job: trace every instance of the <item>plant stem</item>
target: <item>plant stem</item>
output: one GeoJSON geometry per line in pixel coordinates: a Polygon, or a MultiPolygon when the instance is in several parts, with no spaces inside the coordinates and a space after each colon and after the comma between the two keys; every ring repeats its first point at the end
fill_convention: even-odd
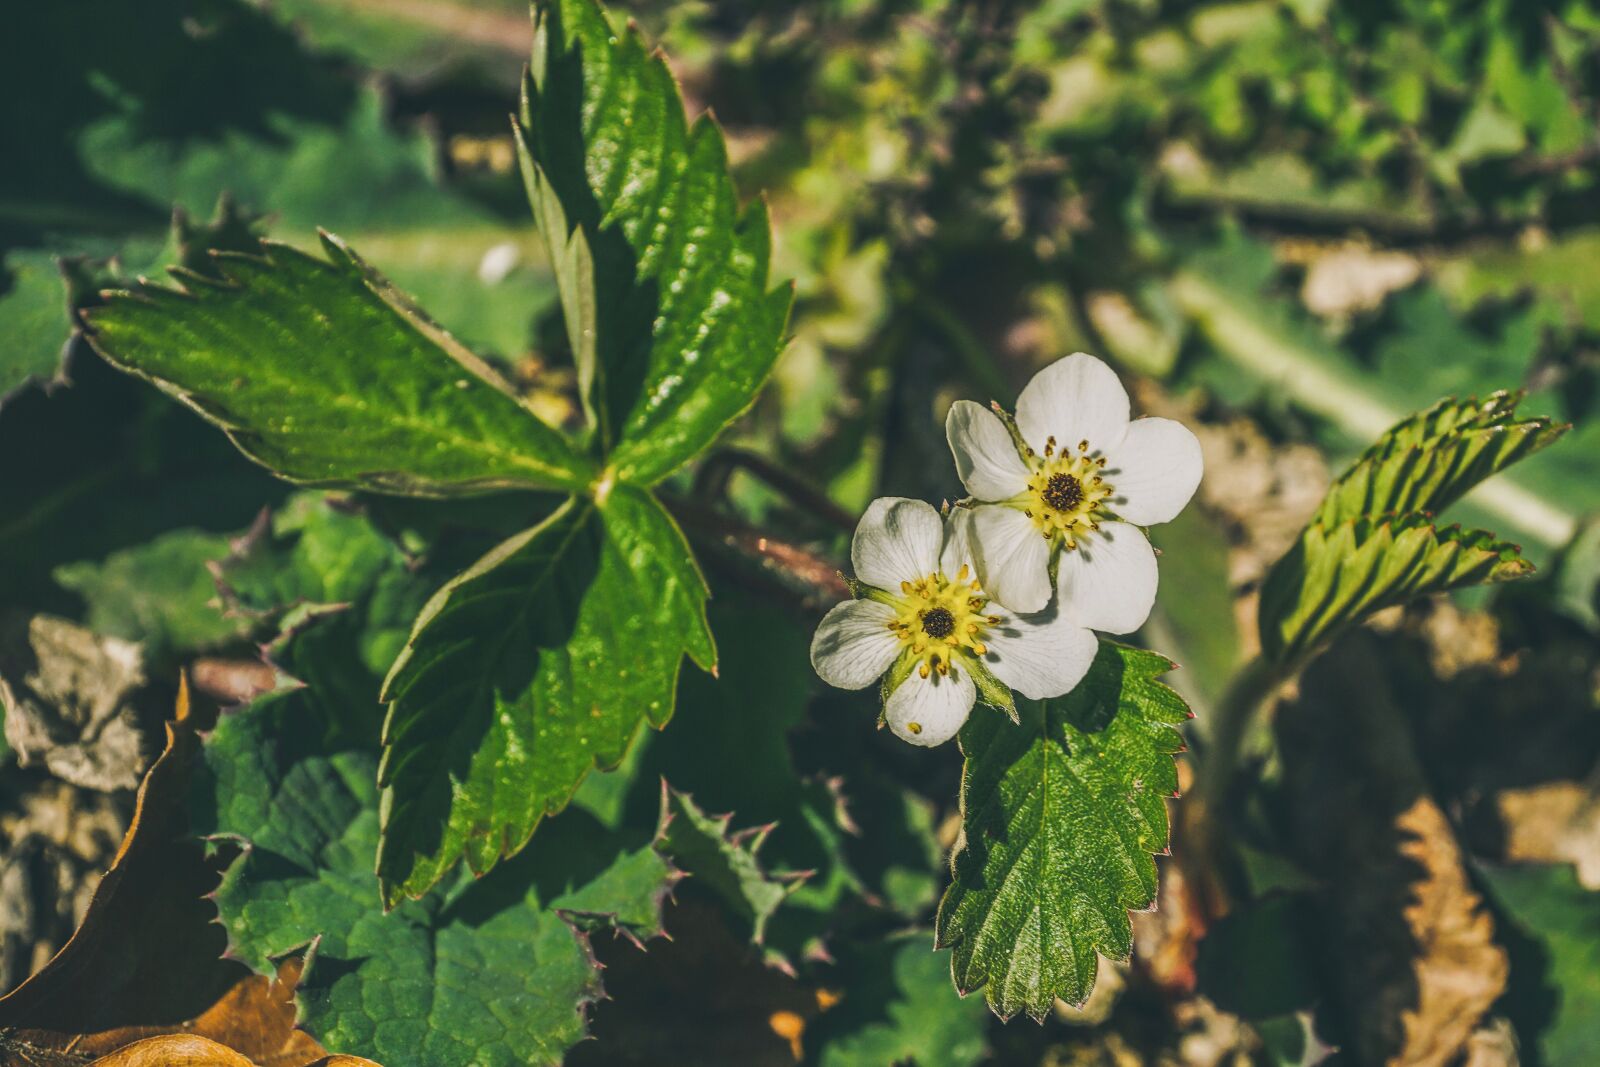
{"type": "Polygon", "coordinates": [[[723,448],[709,456],[698,472],[692,491],[696,499],[709,500],[721,497],[726,493],[728,480],[735,471],[742,469],[808,512],[847,533],[854,531],[858,518],[837,504],[818,488],[778,466],[763,456],[745,449],[723,448]]]}

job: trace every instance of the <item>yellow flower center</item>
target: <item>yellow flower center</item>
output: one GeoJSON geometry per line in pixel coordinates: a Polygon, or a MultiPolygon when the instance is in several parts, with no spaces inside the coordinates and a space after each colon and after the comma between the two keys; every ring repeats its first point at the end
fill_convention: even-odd
{"type": "Polygon", "coordinates": [[[984,614],[988,599],[965,563],[952,582],[940,571],[915,582],[901,582],[901,597],[895,603],[896,617],[888,626],[921,662],[917,669],[921,677],[926,678],[933,672],[948,674],[952,657],[965,650],[982,657],[988,651],[981,638],[985,630],[999,622],[999,617],[984,614]]]}
{"type": "Polygon", "coordinates": [[[1049,540],[1060,537],[1068,550],[1075,549],[1078,537],[1086,531],[1097,529],[1103,502],[1114,492],[1100,474],[1106,459],[1089,455],[1088,441],[1081,441],[1076,452],[1064,449],[1057,452],[1055,437],[1050,437],[1042,457],[1029,451],[1028,460],[1033,469],[1027,488],[1013,503],[1023,509],[1042,536],[1049,540]]]}

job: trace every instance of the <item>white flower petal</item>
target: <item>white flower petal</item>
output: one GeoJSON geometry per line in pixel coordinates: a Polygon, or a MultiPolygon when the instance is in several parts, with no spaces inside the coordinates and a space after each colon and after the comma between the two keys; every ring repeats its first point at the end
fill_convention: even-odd
{"type": "Polygon", "coordinates": [[[852,544],[852,561],[856,579],[898,595],[901,581],[915,582],[937,571],[943,540],[943,523],[937,511],[926,502],[904,498],[884,497],[872,501],[859,523],[852,544]]]}
{"type": "Polygon", "coordinates": [[[1039,371],[1019,395],[1016,414],[1019,429],[1029,445],[1041,454],[1048,438],[1053,435],[1060,449],[1075,450],[1080,441],[1088,440],[1091,451],[1109,453],[1122,439],[1129,424],[1130,406],[1126,390],[1109,366],[1097,358],[1081,352],[1063,358],[1039,371]]]}
{"type": "Polygon", "coordinates": [[[1081,625],[1112,634],[1133,633],[1146,621],[1153,605],[1157,587],[1157,565],[1154,551],[1143,531],[1130,524],[1121,522],[1103,523],[1098,531],[1079,538],[1076,550],[1061,552],[1058,573],[1059,602],[1064,612],[1081,625]]]}
{"type": "Polygon", "coordinates": [[[811,645],[811,661],[816,672],[825,682],[838,688],[856,690],[870,685],[888,670],[900,650],[900,639],[889,627],[895,617],[893,609],[879,601],[851,600],[837,605],[830,610],[819,625],[811,645]]]}
{"type": "Polygon", "coordinates": [[[940,560],[941,571],[951,580],[955,580],[963,565],[970,567],[969,577],[975,577],[979,574],[975,553],[974,509],[955,507],[950,510],[945,529],[945,541],[940,560]]]}
{"type": "Polygon", "coordinates": [[[1023,512],[1007,506],[986,505],[971,509],[970,547],[983,589],[988,596],[1011,610],[1025,613],[1042,610],[1049,601],[1051,591],[1048,573],[1050,545],[1023,512]]]}
{"type": "Polygon", "coordinates": [[[944,743],[956,735],[968,717],[975,701],[975,686],[969,671],[956,664],[947,676],[933,670],[925,680],[915,669],[890,695],[885,706],[885,719],[895,735],[914,745],[930,747],[944,743]]]}
{"type": "Polygon", "coordinates": [[[1007,428],[993,412],[970,400],[958,400],[951,406],[946,423],[947,439],[954,457],[959,477],[970,494],[981,501],[1003,501],[1020,494],[1027,488],[1028,470],[1007,428]]]}
{"type": "Polygon", "coordinates": [[[1088,671],[1098,651],[1098,640],[1089,629],[1053,604],[1045,611],[1028,615],[1001,614],[1001,621],[985,630],[982,637],[988,651],[984,661],[992,673],[1009,687],[1032,699],[1045,699],[1060,696],[1072,690],[1088,671]]]}
{"type": "Polygon", "coordinates": [[[1113,511],[1124,520],[1142,526],[1167,522],[1175,518],[1193,496],[1201,480],[1203,465],[1200,445],[1194,434],[1180,423],[1168,419],[1151,417],[1132,421],[1122,442],[1108,451],[1108,462],[1103,476],[1114,492],[1109,502],[1113,511]]]}

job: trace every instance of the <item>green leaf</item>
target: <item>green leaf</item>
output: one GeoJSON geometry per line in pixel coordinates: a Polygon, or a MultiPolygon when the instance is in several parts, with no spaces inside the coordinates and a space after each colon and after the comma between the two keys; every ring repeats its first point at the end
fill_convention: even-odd
{"type": "Polygon", "coordinates": [[[87,624],[98,633],[143,643],[148,657],[157,658],[203,651],[247,635],[250,625],[244,620],[226,617],[220,607],[216,586],[208,565],[229,555],[231,541],[225,536],[192,529],[178,529],[138,546],[116,552],[99,562],[81,561],[55,569],[56,582],[82,596],[88,602],[87,624]]]}
{"type": "Polygon", "coordinates": [[[301,1023],[331,1051],[367,1056],[392,1067],[553,1065],[586,1033],[584,1007],[602,994],[599,971],[580,928],[614,927],[636,939],[660,933],[661,901],[678,876],[650,841],[632,842],[607,833],[580,811],[555,820],[532,849],[479,882],[465,876],[452,886],[385,912],[372,884],[371,861],[379,838],[375,752],[326,742],[328,723],[304,689],[272,694],[222,719],[207,744],[193,799],[198,829],[236,841],[244,851],[228,868],[215,898],[234,955],[261,973],[273,973],[273,960],[311,945],[310,962],[297,992],[301,1023]]]}
{"type": "Polygon", "coordinates": [[[708,671],[716,658],[705,617],[705,583],[676,524],[647,492],[619,485],[601,505],[572,499],[545,522],[502,543],[438,592],[423,610],[385,685],[384,699],[392,704],[383,736],[384,823],[378,870],[389,903],[427,891],[462,856],[480,874],[524,845],[542,817],[564,807],[589,769],[618,764],[643,721],[660,728],[672,716],[679,666],[685,652],[708,671]]]}
{"type": "Polygon", "coordinates": [[[787,287],[768,292],[770,229],[764,204],[741,210],[728,171],[723,135],[708,117],[687,124],[681,97],[662,56],[649,50],[632,28],[616,34],[594,0],[559,0],[538,9],[532,71],[525,84],[518,141],[529,198],[555,267],[586,407],[600,443],[621,480],[653,484],[703,450],[727,424],[750,405],[779,353],[793,292],[787,287]]]}
{"type": "Polygon", "coordinates": [[[807,874],[796,872],[768,874],[756,857],[773,828],[772,824],[729,833],[733,813],[716,816],[705,814],[688,795],[663,786],[663,806],[668,821],[662,834],[664,848],[678,866],[722,897],[732,910],[751,924],[751,941],[762,944],[768,920],[804,880],[807,874]]]}
{"type": "Polygon", "coordinates": [[[1329,527],[1350,519],[1418,511],[1438,512],[1453,503],[1472,487],[1515,462],[1554,443],[1569,429],[1544,418],[1517,420],[1515,410],[1522,394],[1500,391],[1485,398],[1447,399],[1400,422],[1373,445],[1333,484],[1311,522],[1329,527]]]}
{"type": "Polygon", "coordinates": [[[0,351],[0,406],[13,393],[34,382],[60,381],[64,376],[63,368],[68,304],[67,289],[53,255],[34,251],[13,251],[0,258],[0,334],[7,339],[0,351]]]}
{"type": "Polygon", "coordinates": [[[1513,579],[1533,572],[1517,546],[1498,541],[1488,532],[1436,527],[1431,516],[1486,478],[1557,440],[1568,429],[1543,419],[1515,420],[1517,394],[1497,393],[1484,400],[1445,400],[1398,423],[1337,479],[1298,541],[1274,566],[1263,585],[1259,614],[1263,652],[1281,662],[1294,660],[1339,629],[1381,609],[1423,595],[1475,584],[1513,579]]]}
{"type": "Polygon", "coordinates": [[[1534,566],[1523,559],[1517,546],[1502,542],[1486,531],[1463,531],[1458,526],[1436,527],[1424,516],[1410,515],[1387,520],[1363,518],[1349,520],[1329,529],[1312,525],[1269,574],[1262,588],[1260,610],[1263,651],[1282,663],[1297,658],[1325,638],[1379,610],[1422,596],[1470,585],[1510,580],[1532,574],[1534,566]]]}
{"type": "Polygon", "coordinates": [[[1511,985],[1502,1004],[1517,1030],[1526,1061],[1563,1066],[1587,1063],[1600,1040],[1600,915],[1596,894],[1579,883],[1573,867],[1564,864],[1549,866],[1480,866],[1476,868],[1509,921],[1502,939],[1513,951],[1511,985]]]}
{"type": "Polygon", "coordinates": [[[952,971],[957,989],[964,994],[983,987],[990,1007],[1004,1019],[1024,1010],[1041,1021],[1057,997],[1078,1005],[1088,999],[1097,969],[1097,954],[1125,960],[1132,949],[1128,909],[1146,909],[1156,897],[1157,873],[1152,857],[1168,845],[1167,799],[1176,793],[1178,781],[1172,755],[1184,747],[1174,726],[1190,717],[1184,701],[1159,679],[1173,664],[1154,653],[1103,642],[1087,677],[1067,696],[1050,701],[1020,701],[1021,723],[1015,726],[1002,715],[977,709],[959,737],[965,761],[961,791],[961,831],[952,860],[953,879],[940,905],[936,926],[937,944],[953,949],[952,971]]]}
{"type": "Polygon", "coordinates": [[[218,577],[234,607],[239,611],[269,615],[299,604],[330,605],[352,602],[364,594],[384,571],[402,567],[405,558],[395,544],[378,532],[351,504],[316,492],[296,493],[266,521],[261,521],[219,561],[218,577]]]}
{"type": "Polygon", "coordinates": [[[444,496],[501,487],[581,489],[590,479],[589,466],[558,433],[539,421],[486,365],[428,320],[336,238],[323,236],[331,264],[277,243],[262,245],[262,255],[222,254],[218,263],[226,283],[176,270],[184,290],[147,286],[110,295],[108,305],[90,313],[92,344],[113,364],[153,381],[223,428],[246,455],[292,481],[329,486],[352,486],[405,495],[444,496]]]}
{"type": "Polygon", "coordinates": [[[842,983],[846,993],[841,1003],[822,1015],[806,1033],[806,1045],[818,1049],[817,1062],[823,1067],[881,1067],[886,1064],[914,1063],[918,1067],[967,1067],[986,1058],[987,1012],[978,998],[960,999],[951,988],[946,958],[928,948],[925,931],[909,931],[879,940],[853,941],[841,946],[838,969],[824,980],[842,983]]]}

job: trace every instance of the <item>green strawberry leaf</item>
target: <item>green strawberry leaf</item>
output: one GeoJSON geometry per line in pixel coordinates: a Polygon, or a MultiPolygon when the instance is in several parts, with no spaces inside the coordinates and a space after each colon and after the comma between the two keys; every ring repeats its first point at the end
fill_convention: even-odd
{"type": "Polygon", "coordinates": [[[1329,527],[1348,519],[1418,511],[1438,512],[1456,501],[1468,490],[1511,464],[1556,442],[1569,428],[1542,418],[1517,420],[1515,410],[1522,394],[1501,391],[1484,398],[1446,399],[1401,421],[1358,458],[1333,484],[1311,523],[1329,527]]]}
{"type": "Polygon", "coordinates": [[[366,1056],[393,1067],[456,1064],[483,1067],[560,1063],[566,1049],[586,1036],[585,1006],[602,994],[600,975],[583,931],[611,927],[636,940],[661,933],[661,901],[679,877],[652,842],[611,835],[580,811],[553,821],[536,846],[480,881],[465,876],[449,887],[386,912],[372,886],[371,858],[378,841],[379,799],[375,785],[376,753],[364,746],[326,742],[328,722],[304,688],[272,694],[222,719],[207,744],[193,795],[198,830],[242,846],[216,893],[217,908],[230,940],[230,953],[261,973],[272,974],[274,959],[310,947],[309,962],[297,994],[301,1023],[331,1051],[366,1056]]]}
{"type": "Polygon", "coordinates": [[[590,769],[617,765],[644,720],[659,728],[672,716],[681,657],[686,653],[708,671],[716,660],[705,612],[706,585],[677,525],[646,491],[618,485],[602,504],[574,498],[543,523],[505,541],[439,591],[424,608],[385,685],[384,700],[391,702],[379,779],[384,791],[383,835],[377,864],[385,900],[392,904],[430,889],[462,855],[478,874],[524,846],[542,817],[563,808],[590,769]]]}
{"type": "Polygon", "coordinates": [[[1092,990],[1099,955],[1126,960],[1133,944],[1128,910],[1146,908],[1156,899],[1157,873],[1152,855],[1168,848],[1167,799],[1176,794],[1178,781],[1172,755],[1184,747],[1174,726],[1191,716],[1183,700],[1159,679],[1173,664],[1155,653],[1103,642],[1088,675],[1069,695],[1051,701],[1019,701],[1020,726],[996,712],[977,708],[959,738],[965,761],[961,792],[961,830],[952,859],[952,881],[940,905],[936,925],[937,945],[953,949],[952,972],[962,995],[983,987],[990,1007],[1006,1020],[1022,1010],[1041,1021],[1057,998],[1081,1005],[1092,990]]]}
{"type": "Polygon", "coordinates": [[[555,268],[587,413],[619,479],[652,485],[700,452],[751,403],[779,353],[793,293],[790,286],[768,292],[770,227],[763,203],[741,210],[730,178],[722,131],[706,116],[688,124],[680,94],[662,56],[649,50],[631,27],[617,34],[594,0],[558,0],[538,8],[532,69],[525,81],[518,139],[529,198],[555,268]]]}
{"type": "Polygon", "coordinates": [[[767,873],[756,856],[774,827],[770,824],[729,833],[733,813],[713,817],[700,809],[689,795],[671,789],[663,783],[663,809],[668,820],[661,835],[664,848],[678,866],[719,895],[738,914],[751,925],[751,941],[762,944],[768,919],[808,877],[807,872],[767,873]]]}
{"type": "Polygon", "coordinates": [[[1340,629],[1376,611],[1416,597],[1469,585],[1520,578],[1533,570],[1515,545],[1498,541],[1488,532],[1436,526],[1432,517],[1483,480],[1558,440],[1568,428],[1541,418],[1516,420],[1517,394],[1499,392],[1481,401],[1448,399],[1401,421],[1385,434],[1336,480],[1300,538],[1270,571],[1263,585],[1259,614],[1262,647],[1267,656],[1282,663],[1295,660],[1340,629]]]}
{"type": "Polygon", "coordinates": [[[143,643],[147,657],[156,660],[208,650],[249,634],[249,621],[224,615],[209,565],[229,555],[230,542],[227,536],[194,529],[176,529],[145,543],[115,552],[98,562],[81,561],[57,567],[52,575],[59,584],[83,597],[88,606],[87,624],[98,633],[143,643]]]}
{"type": "Polygon", "coordinates": [[[1313,524],[1271,571],[1262,588],[1260,605],[1263,651],[1279,662],[1292,661],[1337,631],[1377,611],[1428,594],[1478,584],[1512,580],[1533,573],[1533,565],[1522,558],[1519,547],[1498,541],[1487,531],[1464,531],[1457,526],[1437,527],[1425,516],[1414,514],[1387,519],[1356,518],[1328,528],[1313,524]]]}
{"type": "Polygon", "coordinates": [[[537,419],[489,367],[421,314],[338,239],[323,236],[330,263],[282,245],[264,242],[259,255],[220,253],[217,264],[224,282],[176,269],[182,290],[150,286],[109,294],[107,306],[87,312],[91,343],[107,360],[160,386],[224,429],[246,455],[291,481],[324,486],[350,486],[406,495],[447,496],[499,487],[582,489],[591,479],[590,466],[561,435],[537,419]]]}

